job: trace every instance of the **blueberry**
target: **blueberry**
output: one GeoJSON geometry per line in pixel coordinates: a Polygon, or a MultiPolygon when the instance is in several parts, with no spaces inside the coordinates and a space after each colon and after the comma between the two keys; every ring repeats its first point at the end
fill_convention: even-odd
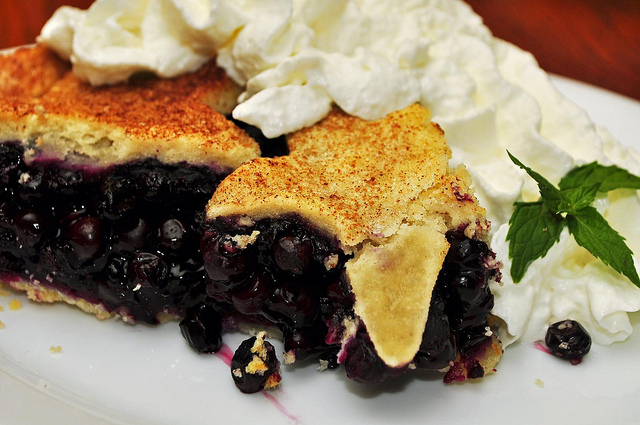
{"type": "Polygon", "coordinates": [[[105,268],[106,275],[109,281],[118,282],[127,282],[128,278],[129,259],[123,256],[117,255],[112,255],[109,259],[105,268]]]}
{"type": "Polygon", "coordinates": [[[456,357],[456,348],[455,339],[451,336],[448,318],[444,312],[444,303],[435,295],[431,302],[428,318],[422,340],[419,350],[414,359],[415,365],[419,368],[433,370],[439,370],[444,368],[456,357]]]}
{"type": "Polygon", "coordinates": [[[50,224],[50,220],[41,214],[33,210],[25,210],[18,213],[15,219],[16,234],[20,243],[29,247],[33,247],[41,242],[50,224]]]}
{"type": "Polygon", "coordinates": [[[131,189],[135,186],[130,178],[114,175],[106,178],[102,185],[101,190],[102,196],[98,206],[99,211],[106,217],[112,220],[121,218],[136,208],[138,203],[133,193],[136,193],[131,189]]]}
{"type": "Polygon", "coordinates": [[[164,288],[167,283],[167,278],[169,273],[169,269],[167,265],[159,255],[147,252],[137,252],[134,256],[131,262],[130,267],[135,276],[133,281],[135,286],[159,288],[164,288]]]}
{"type": "Polygon", "coordinates": [[[74,221],[68,230],[68,237],[69,243],[75,252],[81,259],[88,260],[95,259],[100,252],[105,242],[104,240],[103,223],[98,217],[90,216],[84,216],[74,221]]]}
{"type": "Polygon", "coordinates": [[[132,300],[131,288],[128,279],[129,260],[123,256],[117,255],[112,255],[108,260],[105,270],[105,278],[98,281],[98,294],[101,300],[110,305],[120,306],[126,301],[132,300]]]}
{"type": "Polygon", "coordinates": [[[248,315],[257,314],[262,311],[264,304],[268,297],[272,286],[272,278],[266,274],[256,274],[249,279],[247,283],[235,289],[230,296],[235,309],[240,313],[248,315]]]}
{"type": "Polygon", "coordinates": [[[161,224],[159,232],[160,234],[160,241],[161,245],[172,250],[179,250],[182,246],[185,239],[187,230],[181,221],[177,219],[168,219],[161,224]]]}
{"type": "Polygon", "coordinates": [[[347,344],[345,348],[346,352],[346,356],[344,363],[347,377],[357,382],[365,384],[374,384],[382,382],[389,376],[387,367],[377,354],[368,334],[364,330],[360,329],[354,337],[347,344]]]}
{"type": "Polygon", "coordinates": [[[221,317],[213,305],[202,303],[188,309],[184,317],[179,325],[183,336],[192,348],[199,353],[214,353],[220,350],[222,343],[222,322],[221,317]]]}
{"type": "Polygon", "coordinates": [[[306,239],[302,239],[296,236],[284,236],[277,240],[273,247],[273,254],[276,265],[282,270],[298,275],[303,274],[311,263],[313,251],[311,242],[306,239]]]}
{"type": "Polygon", "coordinates": [[[264,389],[272,388],[278,385],[281,379],[279,371],[280,363],[276,356],[275,349],[271,343],[264,341],[265,333],[261,331],[256,337],[252,337],[242,342],[235,352],[230,365],[232,377],[238,389],[245,393],[254,393],[264,389]]]}
{"type": "Polygon", "coordinates": [[[301,286],[299,282],[286,282],[280,281],[278,287],[273,290],[268,299],[267,308],[270,314],[284,322],[296,328],[304,327],[312,324],[318,315],[320,306],[319,300],[311,295],[301,286]]]}
{"type": "Polygon", "coordinates": [[[114,228],[114,232],[116,235],[113,247],[114,251],[126,252],[130,253],[144,248],[146,241],[148,224],[143,218],[139,217],[134,219],[123,219],[115,223],[114,228]]]}
{"type": "Polygon", "coordinates": [[[201,251],[204,259],[205,269],[212,280],[217,281],[231,289],[241,283],[245,278],[245,271],[250,266],[252,258],[244,254],[246,250],[238,248],[233,241],[222,235],[209,231],[203,235],[201,243],[201,251]]]}
{"type": "Polygon", "coordinates": [[[564,320],[552,324],[548,329],[545,338],[545,344],[551,353],[563,359],[570,360],[573,364],[577,364],[581,362],[583,357],[590,351],[592,341],[589,334],[579,322],[572,320],[564,320]]]}

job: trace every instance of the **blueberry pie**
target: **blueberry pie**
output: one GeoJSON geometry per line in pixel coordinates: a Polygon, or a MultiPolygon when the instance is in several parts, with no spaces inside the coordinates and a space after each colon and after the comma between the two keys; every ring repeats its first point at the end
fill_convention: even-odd
{"type": "Polygon", "coordinates": [[[70,72],[69,65],[38,45],[0,57],[0,280],[42,302],[64,301],[102,318],[118,316],[129,322],[155,323],[182,316],[181,332],[197,352],[214,352],[221,347],[220,333],[233,327],[276,328],[284,339],[287,363],[310,357],[319,359],[322,368],[344,366],[350,379],[371,384],[414,368],[444,371],[446,383],[476,378],[491,372],[502,354],[501,344],[489,326],[493,299],[487,283],[499,277],[498,267],[486,242],[489,225],[469,188],[470,178],[464,168],[449,168],[450,151],[439,127],[431,122],[428,111],[415,105],[376,121],[364,121],[336,110],[320,123],[289,136],[284,149],[270,147],[276,157],[260,159],[259,131],[226,118],[240,91],[212,62],[195,73],[169,80],[136,74],[128,84],[97,88],[82,83],[70,72]]]}
{"type": "Polygon", "coordinates": [[[259,144],[225,116],[232,110],[240,90],[213,62],[194,73],[170,80],[161,80],[149,75],[137,75],[126,85],[96,88],[79,81],[70,70],[70,66],[43,47],[17,49],[0,57],[0,280],[14,288],[27,291],[30,298],[42,302],[65,301],[103,318],[115,315],[132,322],[158,323],[168,316],[180,316],[203,297],[205,275],[199,248],[200,231],[198,218],[219,182],[241,163],[260,155],[259,144]]]}
{"type": "Polygon", "coordinates": [[[284,339],[287,363],[312,356],[318,358],[326,369],[343,364],[349,377],[362,383],[375,383],[414,368],[445,371],[445,383],[481,377],[494,370],[503,350],[489,323],[493,300],[487,282],[499,277],[498,265],[486,243],[489,225],[469,188],[470,177],[464,168],[449,168],[450,151],[441,131],[423,107],[414,105],[377,121],[366,121],[335,110],[319,124],[288,136],[290,155],[273,158],[258,158],[245,163],[221,182],[207,206],[201,249],[208,278],[207,295],[218,303],[218,310],[239,322],[267,323],[280,329],[284,339]]]}

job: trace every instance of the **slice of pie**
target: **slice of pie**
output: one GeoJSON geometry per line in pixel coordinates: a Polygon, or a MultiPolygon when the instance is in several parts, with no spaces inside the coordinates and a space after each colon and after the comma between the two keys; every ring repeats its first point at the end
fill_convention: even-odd
{"type": "Polygon", "coordinates": [[[430,121],[429,111],[416,104],[377,121],[366,121],[335,110],[322,122],[288,137],[290,156],[256,159],[243,164],[223,181],[208,204],[201,248],[208,277],[207,292],[225,313],[240,321],[273,323],[283,334],[288,362],[313,355],[319,357],[327,368],[343,362],[348,376],[360,382],[373,383],[414,368],[446,371],[446,383],[480,377],[493,370],[502,353],[501,344],[488,324],[494,300],[487,283],[500,274],[487,243],[489,224],[469,188],[470,178],[464,168],[449,168],[450,150],[439,127],[430,121]]]}
{"type": "Polygon", "coordinates": [[[450,152],[442,133],[425,109],[416,105],[372,123],[335,111],[321,123],[289,136],[289,156],[256,159],[261,153],[257,142],[227,117],[240,90],[212,63],[194,73],[167,81],[141,74],[125,85],[97,88],[81,83],[69,70],[69,65],[39,46],[0,57],[0,280],[42,302],[64,301],[102,318],[118,316],[129,322],[154,323],[204,310],[198,306],[213,304],[226,326],[241,322],[256,327],[275,326],[282,332],[289,361],[315,355],[329,369],[344,363],[348,376],[360,382],[377,382],[411,368],[446,370],[445,382],[481,377],[493,369],[501,355],[501,346],[488,324],[493,301],[487,282],[499,273],[486,242],[489,225],[469,189],[470,178],[463,168],[449,169],[450,152]],[[208,200],[205,224],[200,223],[208,200]]]}
{"type": "Polygon", "coordinates": [[[70,66],[42,46],[17,50],[0,58],[0,280],[17,289],[27,291],[30,298],[39,301],[67,301],[101,318],[118,315],[131,322],[157,323],[167,314],[181,316],[185,308],[204,297],[204,270],[199,250],[200,228],[197,220],[219,182],[242,163],[260,155],[259,146],[248,134],[224,116],[232,110],[240,90],[213,62],[194,73],[170,80],[163,80],[141,74],[125,85],[96,88],[79,81],[70,71],[70,66]]]}

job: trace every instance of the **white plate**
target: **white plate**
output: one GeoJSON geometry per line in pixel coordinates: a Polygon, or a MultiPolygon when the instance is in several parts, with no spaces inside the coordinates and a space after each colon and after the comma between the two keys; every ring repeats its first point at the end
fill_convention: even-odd
{"type": "MultiPolygon", "coordinates": [[[[573,366],[538,350],[532,345],[520,345],[508,348],[497,373],[479,382],[445,386],[438,375],[414,373],[377,388],[365,388],[346,380],[342,371],[315,372],[315,365],[284,367],[282,389],[264,394],[244,395],[234,388],[229,369],[220,355],[198,356],[188,348],[175,323],[159,327],[131,326],[115,321],[99,323],[92,317],[65,305],[36,305],[17,295],[24,307],[17,311],[8,310],[9,298],[0,298],[0,318],[7,326],[0,331],[0,423],[13,424],[45,423],[50,424],[90,423],[173,424],[251,423],[272,424],[292,423],[309,424],[331,423],[368,424],[388,423],[483,424],[517,423],[521,424],[564,423],[571,424],[638,423],[637,405],[640,396],[640,331],[628,341],[608,347],[595,346],[581,365],[573,366]],[[61,353],[50,354],[50,346],[62,346],[61,353]]],[[[588,110],[595,121],[604,125],[622,142],[640,148],[640,103],[605,91],[566,79],[553,77],[560,90],[588,110]]],[[[230,347],[236,347],[243,337],[233,334],[224,339],[230,347]]],[[[640,328],[640,314],[632,317],[636,329],[640,328]]]]}

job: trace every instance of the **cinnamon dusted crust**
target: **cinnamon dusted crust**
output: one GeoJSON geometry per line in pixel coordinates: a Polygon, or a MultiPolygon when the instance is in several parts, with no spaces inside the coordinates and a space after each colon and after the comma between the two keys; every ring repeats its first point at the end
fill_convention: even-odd
{"type": "Polygon", "coordinates": [[[232,110],[241,91],[213,61],[194,73],[168,80],[149,77],[135,79],[127,84],[105,87],[93,87],[79,80],[68,67],[45,48],[37,46],[33,48],[22,48],[0,58],[3,69],[0,76],[0,140],[18,140],[47,154],[62,158],[76,157],[101,164],[121,163],[149,157],[172,163],[186,161],[197,164],[213,164],[230,171],[246,161],[261,155],[257,143],[224,116],[232,110]],[[29,90],[27,86],[31,81],[43,81],[38,90],[29,90]],[[27,67],[31,71],[23,76],[22,71],[27,67]]]}
{"type": "Polygon", "coordinates": [[[49,90],[54,83],[70,70],[70,64],[60,59],[56,54],[42,46],[36,46],[32,48],[19,48],[9,54],[0,54],[0,96],[31,97],[37,97],[49,90]]]}
{"type": "Polygon", "coordinates": [[[221,216],[260,219],[295,213],[337,238],[343,250],[354,255],[345,268],[355,296],[355,312],[364,323],[379,356],[390,367],[402,366],[411,362],[419,348],[427,318],[432,291],[449,246],[445,236],[448,230],[464,229],[466,236],[486,240],[489,228],[484,209],[478,205],[469,188],[470,178],[465,168],[451,169],[448,165],[451,153],[441,129],[430,121],[430,112],[418,105],[414,105],[376,121],[367,121],[336,111],[320,123],[289,136],[290,156],[270,159],[260,158],[244,164],[221,183],[207,207],[207,219],[214,219],[221,216]]]}

